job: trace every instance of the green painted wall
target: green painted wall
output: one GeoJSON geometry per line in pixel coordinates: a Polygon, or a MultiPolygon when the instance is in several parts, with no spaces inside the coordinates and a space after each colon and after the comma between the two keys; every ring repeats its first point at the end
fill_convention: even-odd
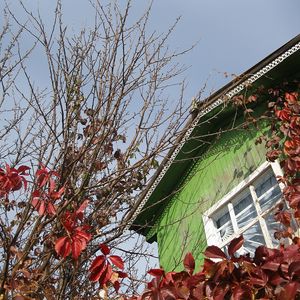
{"type": "Polygon", "coordinates": [[[207,210],[212,204],[219,200],[231,190],[240,182],[249,175],[261,164],[265,161],[265,150],[264,145],[255,145],[255,139],[262,134],[255,129],[250,131],[242,130],[236,130],[223,133],[208,149],[197,161],[189,171],[176,193],[168,204],[156,226],[157,239],[159,250],[160,264],[167,270],[182,270],[182,260],[186,252],[191,251],[194,255],[201,263],[202,253],[206,246],[206,240],[202,220],[202,212],[207,210]]]}

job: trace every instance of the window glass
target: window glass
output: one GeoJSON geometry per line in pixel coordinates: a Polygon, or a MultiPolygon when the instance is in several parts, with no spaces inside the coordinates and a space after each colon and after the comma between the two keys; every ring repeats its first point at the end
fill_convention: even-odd
{"type": "Polygon", "coordinates": [[[261,174],[265,176],[260,176],[258,182],[254,184],[257,196],[259,197],[265,193],[272,187],[277,184],[277,182],[275,176],[269,171],[270,172],[266,172],[263,174],[261,174]]]}
{"type": "Polygon", "coordinates": [[[272,207],[274,203],[275,203],[280,199],[281,195],[281,191],[275,176],[273,173],[268,172],[266,175],[267,175],[264,179],[264,180],[259,183],[255,186],[255,189],[262,211],[264,211],[272,207]]]}
{"type": "Polygon", "coordinates": [[[279,186],[277,185],[263,195],[261,196],[263,197],[259,198],[262,211],[264,211],[274,206],[275,203],[280,199],[281,195],[281,191],[279,186]]]}
{"type": "Polygon", "coordinates": [[[223,243],[226,239],[227,239],[234,233],[232,224],[228,210],[226,205],[217,215],[219,217],[215,216],[215,223],[217,230],[217,232],[223,243]]]}
{"type": "Polygon", "coordinates": [[[252,221],[257,217],[257,213],[255,208],[254,205],[252,205],[245,209],[240,215],[236,216],[237,220],[238,227],[241,229],[246,226],[246,225],[252,221]]]}
{"type": "Polygon", "coordinates": [[[270,236],[271,237],[273,246],[275,247],[279,245],[279,242],[276,238],[275,240],[274,234],[275,232],[281,230],[279,229],[283,229],[281,224],[276,221],[274,217],[274,212],[272,211],[271,213],[267,215],[265,219],[266,221],[266,223],[270,236]]]}
{"type": "Polygon", "coordinates": [[[224,242],[234,234],[234,231],[231,220],[229,220],[229,221],[222,226],[223,227],[218,228],[217,233],[218,233],[220,238],[221,238],[222,242],[224,242]]]}
{"type": "Polygon", "coordinates": [[[253,205],[253,201],[252,198],[250,194],[250,192],[248,192],[244,197],[235,204],[234,205],[234,211],[236,215],[237,215],[244,210],[249,207],[253,205]]]}
{"type": "Polygon", "coordinates": [[[215,233],[213,239],[210,239],[210,245],[214,244],[222,247],[226,251],[228,245],[233,238],[240,234],[244,235],[244,244],[243,248],[240,252],[248,253],[253,256],[256,248],[261,245],[266,245],[275,247],[280,244],[274,237],[274,233],[278,230],[280,225],[274,218],[274,212],[275,204],[280,200],[281,194],[281,190],[274,174],[273,169],[269,167],[257,176],[255,180],[247,184],[245,183],[243,188],[238,191],[233,197],[228,198],[227,202],[223,201],[222,206],[218,203],[216,208],[210,216],[213,221],[210,226],[215,226],[211,229],[215,233]],[[250,186],[254,187],[257,198],[250,191],[250,186]],[[228,211],[232,206],[232,211],[228,211]],[[267,228],[263,224],[266,223],[267,228]]]}
{"type": "Polygon", "coordinates": [[[223,208],[223,214],[217,219],[216,219],[215,223],[216,221],[217,228],[219,228],[223,226],[224,224],[228,223],[229,220],[230,222],[230,217],[229,212],[226,212],[226,210],[227,206],[224,210],[223,208]]]}
{"type": "Polygon", "coordinates": [[[250,192],[248,192],[242,199],[235,204],[234,205],[234,212],[236,217],[237,223],[239,228],[243,228],[245,226],[257,216],[257,213],[250,192]]]}
{"type": "Polygon", "coordinates": [[[256,223],[243,233],[244,241],[244,246],[243,244],[244,250],[244,252],[249,253],[254,256],[255,250],[258,246],[265,245],[265,241],[264,236],[261,229],[260,224],[258,221],[257,223],[256,223]]]}

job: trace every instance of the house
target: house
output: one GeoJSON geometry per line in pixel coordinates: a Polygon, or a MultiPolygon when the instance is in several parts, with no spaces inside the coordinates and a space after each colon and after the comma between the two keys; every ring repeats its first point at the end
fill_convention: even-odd
{"type": "MultiPolygon", "coordinates": [[[[282,174],[280,164],[267,162],[265,156],[266,150],[264,144],[255,144],[256,139],[267,129],[263,121],[257,126],[244,127],[244,110],[231,103],[240,95],[247,97],[256,94],[260,87],[271,88],[285,81],[300,79],[300,34],[240,76],[219,90],[199,105],[174,146],[162,162],[156,173],[137,203],[132,218],[131,228],[144,235],[149,242],[157,241],[158,245],[160,264],[167,270],[173,270],[182,265],[182,259],[187,251],[191,251],[200,260],[207,245],[216,245],[225,250],[229,242],[240,234],[244,235],[245,242],[243,250],[251,255],[258,246],[264,244],[270,247],[277,247],[278,241],[272,236],[279,226],[273,216],[274,208],[281,197],[281,187],[275,177],[282,174]]],[[[251,109],[257,117],[267,109],[266,98],[259,99],[251,105],[251,109]]]]}

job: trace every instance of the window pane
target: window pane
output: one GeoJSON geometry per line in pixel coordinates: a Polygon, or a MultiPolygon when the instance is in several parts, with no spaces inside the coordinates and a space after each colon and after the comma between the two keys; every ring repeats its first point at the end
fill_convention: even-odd
{"type": "Polygon", "coordinates": [[[258,246],[268,244],[272,241],[274,247],[278,246],[278,241],[275,240],[274,235],[278,228],[278,224],[274,219],[272,209],[281,197],[281,190],[271,167],[258,175],[254,181],[246,180],[246,184],[232,197],[215,208],[212,218],[214,224],[213,233],[215,239],[215,243],[223,243],[225,251],[229,242],[235,234],[243,233],[244,237],[244,246],[242,251],[254,256],[255,250],[258,246]],[[249,185],[254,188],[257,198],[251,193],[249,185]],[[260,223],[264,225],[265,236],[263,233],[260,223]],[[265,221],[268,228],[265,228],[265,221]],[[264,221],[260,220],[264,217],[264,221]]]}
{"type": "Polygon", "coordinates": [[[257,214],[252,198],[249,191],[249,193],[245,195],[242,199],[235,204],[234,205],[234,212],[236,216],[237,223],[239,228],[242,228],[255,218],[257,214]]]}
{"type": "Polygon", "coordinates": [[[283,229],[281,224],[275,220],[274,215],[274,211],[270,211],[272,212],[265,217],[267,218],[265,218],[268,229],[268,231],[270,235],[272,241],[273,247],[277,247],[279,245],[279,241],[274,238],[274,234],[275,232],[280,230],[283,229]]]}
{"type": "Polygon", "coordinates": [[[222,241],[222,242],[228,239],[234,232],[232,224],[229,213],[227,210],[227,208],[226,206],[223,210],[223,215],[216,219],[215,222],[217,230],[217,232],[219,235],[222,241]]]}
{"type": "Polygon", "coordinates": [[[227,240],[227,239],[231,237],[234,232],[234,231],[231,221],[230,221],[226,223],[222,226],[222,227],[217,230],[219,231],[217,231],[222,241],[223,242],[227,240]]]}
{"type": "Polygon", "coordinates": [[[252,197],[251,196],[249,192],[248,194],[245,195],[247,196],[245,196],[235,204],[234,205],[234,211],[236,215],[237,215],[246,208],[250,205],[250,206],[253,205],[252,197]]]}
{"type": "Polygon", "coordinates": [[[255,183],[256,189],[256,193],[258,197],[259,197],[269,190],[269,189],[277,183],[275,176],[269,171],[269,172],[264,173],[260,178],[259,182],[256,185],[255,183]]]}
{"type": "Polygon", "coordinates": [[[262,209],[262,211],[264,211],[270,208],[280,199],[281,195],[281,189],[278,187],[280,186],[276,186],[271,190],[270,190],[264,194],[260,199],[259,197],[260,203],[260,205],[262,209]]]}
{"type": "Polygon", "coordinates": [[[262,211],[264,211],[272,207],[274,203],[278,201],[281,196],[281,191],[277,181],[273,173],[268,172],[265,176],[264,180],[257,184],[255,188],[257,196],[258,196],[260,205],[262,209],[262,211]]]}
{"type": "Polygon", "coordinates": [[[228,211],[227,213],[226,213],[219,217],[216,221],[217,228],[219,228],[223,226],[225,224],[230,220],[230,216],[228,211]]]}
{"type": "Polygon", "coordinates": [[[265,245],[265,241],[259,222],[256,223],[243,233],[244,241],[244,247],[243,245],[244,250],[246,253],[250,253],[250,255],[254,255],[255,251],[255,250],[258,246],[265,245]]]}

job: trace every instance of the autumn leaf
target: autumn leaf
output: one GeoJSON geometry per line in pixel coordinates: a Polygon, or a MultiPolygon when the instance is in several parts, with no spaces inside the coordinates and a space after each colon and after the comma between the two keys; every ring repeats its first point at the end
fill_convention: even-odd
{"type": "Polygon", "coordinates": [[[103,244],[100,244],[99,247],[101,251],[104,255],[106,255],[110,254],[110,250],[107,245],[103,244]]]}
{"type": "Polygon", "coordinates": [[[208,246],[205,251],[204,254],[206,257],[211,258],[220,258],[225,259],[227,258],[225,254],[219,247],[215,246],[208,246]]]}
{"type": "Polygon", "coordinates": [[[233,239],[230,243],[228,247],[228,253],[231,257],[234,256],[234,253],[239,250],[242,246],[244,242],[243,235],[242,235],[237,238],[233,239]]]}
{"type": "Polygon", "coordinates": [[[114,265],[120,269],[123,270],[124,268],[124,263],[121,257],[115,255],[111,255],[110,257],[109,255],[109,259],[112,263],[114,265]]]}
{"type": "Polygon", "coordinates": [[[195,266],[195,261],[193,256],[192,253],[188,252],[185,256],[183,263],[185,268],[189,274],[192,274],[194,272],[195,266]]]}
{"type": "Polygon", "coordinates": [[[150,276],[151,275],[155,277],[159,277],[164,275],[165,273],[163,269],[151,269],[147,272],[150,276]]]}

